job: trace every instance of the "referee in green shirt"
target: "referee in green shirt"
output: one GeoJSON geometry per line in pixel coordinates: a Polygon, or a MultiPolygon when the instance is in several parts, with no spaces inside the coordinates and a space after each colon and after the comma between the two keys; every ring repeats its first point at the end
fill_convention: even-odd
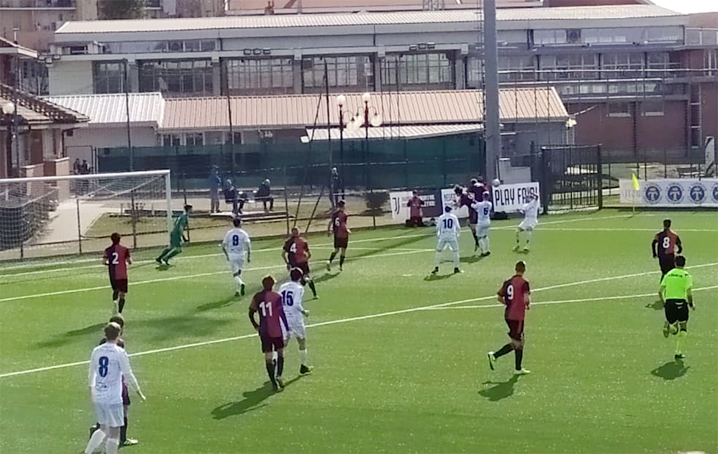
{"type": "Polygon", "coordinates": [[[186,242],[189,240],[184,236],[184,232],[188,229],[188,218],[192,209],[192,205],[184,205],[184,212],[175,219],[173,229],[170,234],[170,243],[169,247],[163,250],[159,257],[156,258],[156,262],[162,265],[170,266],[168,260],[182,252],[182,242],[186,242]]]}
{"type": "Polygon", "coordinates": [[[664,337],[668,338],[669,334],[677,334],[676,348],[675,353],[675,359],[679,360],[685,357],[682,351],[682,345],[687,335],[687,324],[689,317],[689,305],[692,310],[695,310],[692,294],[692,278],[690,274],[684,270],[686,259],[682,256],[676,256],[675,261],[676,268],[669,271],[662,279],[659,292],[659,297],[664,306],[666,319],[663,330],[664,337]]]}

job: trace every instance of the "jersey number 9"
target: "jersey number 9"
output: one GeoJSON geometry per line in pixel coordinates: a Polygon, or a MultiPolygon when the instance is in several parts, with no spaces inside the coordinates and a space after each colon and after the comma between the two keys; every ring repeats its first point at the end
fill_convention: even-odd
{"type": "Polygon", "coordinates": [[[506,289],[506,298],[508,301],[512,301],[514,296],[514,289],[513,285],[509,285],[506,289]]]}

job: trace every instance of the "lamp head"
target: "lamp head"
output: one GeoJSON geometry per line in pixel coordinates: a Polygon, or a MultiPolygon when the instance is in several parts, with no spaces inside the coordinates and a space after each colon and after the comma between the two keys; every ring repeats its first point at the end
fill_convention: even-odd
{"type": "Polygon", "coordinates": [[[346,103],[346,97],[343,95],[339,95],[338,97],[337,95],[336,101],[339,107],[344,107],[344,106],[346,103]]]}
{"type": "Polygon", "coordinates": [[[8,115],[13,114],[15,111],[15,106],[13,102],[8,102],[2,105],[2,110],[3,114],[8,115]]]}
{"type": "Polygon", "coordinates": [[[369,102],[371,98],[371,94],[369,92],[365,92],[362,96],[362,100],[365,104],[369,102]]]}

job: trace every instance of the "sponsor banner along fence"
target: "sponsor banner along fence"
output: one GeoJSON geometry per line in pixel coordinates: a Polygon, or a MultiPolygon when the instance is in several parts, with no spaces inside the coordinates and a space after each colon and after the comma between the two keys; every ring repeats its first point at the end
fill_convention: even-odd
{"type": "MultiPolygon", "coordinates": [[[[539,183],[533,181],[532,183],[506,184],[491,188],[495,212],[516,212],[523,204],[527,203],[529,194],[539,197],[539,183]]],[[[423,212],[423,218],[431,218],[440,216],[446,206],[451,206],[455,215],[460,218],[468,218],[468,207],[455,208],[457,200],[452,188],[437,190],[419,191],[418,195],[424,201],[423,212]]],[[[409,219],[409,210],[408,203],[412,196],[412,191],[398,191],[390,193],[391,206],[393,219],[402,222],[409,219]]]]}
{"type": "Polygon", "coordinates": [[[677,179],[639,180],[639,190],[634,189],[632,179],[619,179],[620,197],[620,202],[626,204],[634,204],[640,206],[673,207],[678,206],[711,207],[718,207],[718,178],[709,179],[677,179]]]}

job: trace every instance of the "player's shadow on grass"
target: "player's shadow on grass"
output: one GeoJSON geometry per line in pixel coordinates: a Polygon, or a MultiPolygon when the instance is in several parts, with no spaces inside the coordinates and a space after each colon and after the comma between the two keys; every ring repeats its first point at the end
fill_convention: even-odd
{"type": "Polygon", "coordinates": [[[479,394],[493,402],[508,398],[514,394],[514,385],[517,383],[519,376],[515,375],[505,382],[497,382],[487,381],[482,384],[496,384],[493,387],[479,391],[479,394]]]}
{"type": "Polygon", "coordinates": [[[336,272],[338,273],[333,273],[325,272],[324,274],[313,279],[315,283],[319,283],[323,282],[328,281],[335,278],[341,274],[342,273],[336,272]]]}
{"type": "Polygon", "coordinates": [[[652,375],[663,378],[665,380],[674,380],[683,376],[684,376],[690,367],[685,365],[683,361],[679,359],[669,362],[651,371],[652,375]]]}
{"type": "MultiPolygon", "coordinates": [[[[378,243],[382,245],[376,249],[368,250],[363,250],[353,253],[348,258],[348,262],[356,259],[374,255],[390,250],[404,247],[417,242],[425,240],[434,236],[428,233],[425,235],[419,235],[401,239],[399,241],[387,240],[378,243]]],[[[405,252],[409,253],[412,251],[396,251],[399,252],[405,252]]]]}
{"type": "Polygon", "coordinates": [[[464,257],[460,257],[460,262],[462,263],[466,263],[471,264],[479,262],[486,258],[485,256],[475,255],[471,255],[473,256],[464,257]]]}
{"type": "Polygon", "coordinates": [[[656,301],[652,303],[648,303],[645,307],[651,309],[659,311],[664,309],[663,303],[659,300],[656,300],[656,301]]]}
{"type": "MultiPolygon", "coordinates": [[[[270,382],[267,381],[260,387],[252,391],[243,392],[243,400],[222,405],[212,410],[212,417],[216,420],[221,420],[231,416],[240,415],[259,409],[267,405],[264,401],[271,396],[276,394],[272,389],[270,382]]],[[[285,382],[285,389],[302,377],[298,376],[285,382]]]]}
{"type": "Polygon", "coordinates": [[[458,273],[451,272],[447,274],[433,274],[433,273],[426,276],[424,278],[425,281],[435,281],[447,279],[457,274],[458,273]]]}
{"type": "Polygon", "coordinates": [[[44,348],[59,347],[71,342],[74,338],[85,337],[92,334],[96,339],[101,339],[103,335],[102,329],[107,323],[96,323],[98,324],[91,325],[84,328],[68,331],[63,334],[57,335],[48,340],[42,341],[37,343],[38,348],[44,348]]]}
{"type": "Polygon", "coordinates": [[[226,307],[233,305],[233,303],[240,301],[240,297],[236,297],[232,296],[218,301],[206,303],[196,307],[196,312],[202,312],[209,311],[226,307]]]}

